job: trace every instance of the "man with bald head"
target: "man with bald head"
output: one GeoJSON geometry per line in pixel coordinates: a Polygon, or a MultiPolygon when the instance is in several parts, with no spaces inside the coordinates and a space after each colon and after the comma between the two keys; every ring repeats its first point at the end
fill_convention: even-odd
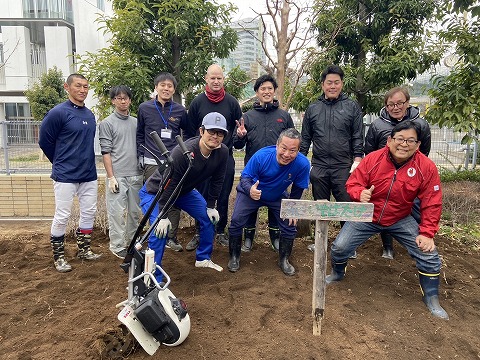
{"type": "MultiPolygon", "coordinates": [[[[227,234],[225,234],[225,228],[227,224],[229,196],[233,186],[235,171],[235,162],[233,156],[233,135],[235,132],[236,123],[242,116],[242,112],[238,100],[224,90],[224,77],[222,68],[217,64],[213,64],[208,67],[205,79],[206,83],[205,90],[194,98],[190,105],[187,116],[188,120],[187,122],[186,139],[198,135],[198,130],[205,115],[212,112],[217,112],[223,115],[227,122],[227,126],[228,134],[224,137],[223,142],[229,149],[229,153],[225,177],[222,189],[217,202],[217,207],[220,217],[216,227],[217,240],[221,245],[226,246],[229,244],[227,234]]],[[[186,249],[190,251],[194,250],[198,245],[199,241],[198,226],[197,232],[191,241],[187,244],[186,249]]],[[[206,199],[208,196],[208,181],[197,189],[206,199]]]]}

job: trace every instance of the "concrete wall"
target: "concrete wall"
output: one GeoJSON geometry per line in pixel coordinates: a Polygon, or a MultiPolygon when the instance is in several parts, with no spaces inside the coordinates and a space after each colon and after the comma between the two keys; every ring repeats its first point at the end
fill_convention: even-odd
{"type": "Polygon", "coordinates": [[[61,26],[54,27],[46,26],[44,27],[45,37],[46,61],[47,70],[55,66],[60,70],[65,77],[74,72],[73,61],[72,38],[71,30],[67,27],[61,26]]]}
{"type": "MultiPolygon", "coordinates": [[[[55,206],[53,188],[53,182],[49,175],[14,174],[9,176],[5,175],[0,175],[0,218],[20,218],[25,217],[48,218],[53,218],[55,206]]],[[[99,176],[98,182],[99,190],[104,191],[105,187],[105,180],[104,176],[99,176]]]]}
{"type": "Polygon", "coordinates": [[[28,28],[21,26],[2,26],[3,41],[4,45],[4,56],[7,60],[4,68],[5,72],[6,88],[8,90],[24,90],[28,88],[30,76],[32,69],[30,54],[30,34],[28,28]]]}

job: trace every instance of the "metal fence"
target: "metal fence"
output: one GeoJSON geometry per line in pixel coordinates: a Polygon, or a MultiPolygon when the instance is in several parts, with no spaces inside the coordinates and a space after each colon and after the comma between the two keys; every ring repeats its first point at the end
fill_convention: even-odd
{"type": "MultiPolygon", "coordinates": [[[[8,120],[6,121],[0,121],[0,145],[3,152],[3,157],[0,157],[0,173],[9,175],[16,173],[51,173],[51,164],[48,159],[44,156],[38,145],[39,130],[41,122],[29,120],[8,120]]],[[[477,144],[469,146],[460,144],[460,142],[464,134],[458,133],[446,128],[439,128],[436,126],[432,126],[432,147],[429,157],[436,163],[439,168],[446,168],[450,169],[465,168],[469,169],[474,168],[477,162],[477,144]]],[[[102,161],[98,137],[95,142],[95,152],[97,160],[97,169],[100,174],[105,173],[102,161]]],[[[243,163],[244,151],[235,151],[234,154],[236,162],[236,173],[239,174],[243,168],[243,163]]],[[[366,131],[369,125],[365,123],[366,131]]],[[[297,122],[296,127],[300,128],[297,122]]]]}

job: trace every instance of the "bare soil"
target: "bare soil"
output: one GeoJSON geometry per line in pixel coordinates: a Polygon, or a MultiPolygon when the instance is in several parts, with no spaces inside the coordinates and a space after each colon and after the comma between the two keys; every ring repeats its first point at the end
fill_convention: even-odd
{"type": "MultiPolygon", "coordinates": [[[[344,281],[327,287],[325,316],[321,336],[313,336],[311,311],[312,295],[313,254],[305,248],[314,240],[300,237],[296,240],[291,261],[298,271],[294,277],[286,277],[277,266],[277,255],[268,245],[267,231],[260,231],[253,252],[242,255],[240,272],[233,274],[227,271],[228,249],[216,244],[212,259],[226,269],[222,272],[194,267],[194,252],[177,253],[166,248],[163,266],[173,279],[170,289],[187,303],[192,325],[190,335],[181,346],[170,348],[161,346],[152,358],[139,347],[128,355],[128,359],[362,359],[480,359],[480,338],[478,331],[480,320],[480,253],[441,235],[435,237],[443,262],[441,289],[441,302],[451,318],[445,321],[432,317],[422,302],[414,262],[397,242],[395,260],[381,258],[381,241],[376,236],[358,249],[358,258],[349,262],[347,275],[344,281]]],[[[94,263],[75,259],[76,246],[72,237],[67,238],[66,256],[73,266],[73,272],[61,274],[54,270],[49,242],[50,221],[0,221],[0,316],[0,359],[66,359],[70,360],[101,359],[106,335],[118,329],[116,304],[126,299],[127,276],[119,267],[120,261],[109,252],[107,236],[97,229],[94,235],[94,252],[103,253],[103,257],[94,263]]],[[[179,230],[180,241],[184,246],[192,237],[192,227],[179,230]]],[[[333,241],[337,229],[332,224],[329,242],[333,241]]]]}

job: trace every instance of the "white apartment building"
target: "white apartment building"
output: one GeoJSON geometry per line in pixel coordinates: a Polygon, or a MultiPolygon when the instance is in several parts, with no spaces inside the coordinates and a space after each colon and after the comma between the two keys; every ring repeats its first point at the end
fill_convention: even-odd
{"type": "Polygon", "coordinates": [[[260,19],[246,18],[230,24],[230,27],[236,31],[239,39],[236,49],[231,52],[228,58],[224,59],[218,59],[219,64],[222,65],[227,73],[236,66],[248,73],[252,78],[256,78],[263,73],[262,69],[258,61],[265,63],[266,61],[266,57],[261,44],[258,40],[261,38],[263,31],[263,26],[260,19]]]}
{"type": "MultiPolygon", "coordinates": [[[[96,51],[107,46],[108,37],[104,35],[103,30],[97,30],[98,26],[96,21],[100,13],[112,14],[111,4],[110,0],[0,0],[0,120],[10,120],[30,118],[30,109],[24,93],[41,75],[54,66],[61,70],[65,77],[77,70],[73,55],[96,51]]],[[[91,106],[93,100],[89,97],[86,102],[87,106],[91,106]]]]}

